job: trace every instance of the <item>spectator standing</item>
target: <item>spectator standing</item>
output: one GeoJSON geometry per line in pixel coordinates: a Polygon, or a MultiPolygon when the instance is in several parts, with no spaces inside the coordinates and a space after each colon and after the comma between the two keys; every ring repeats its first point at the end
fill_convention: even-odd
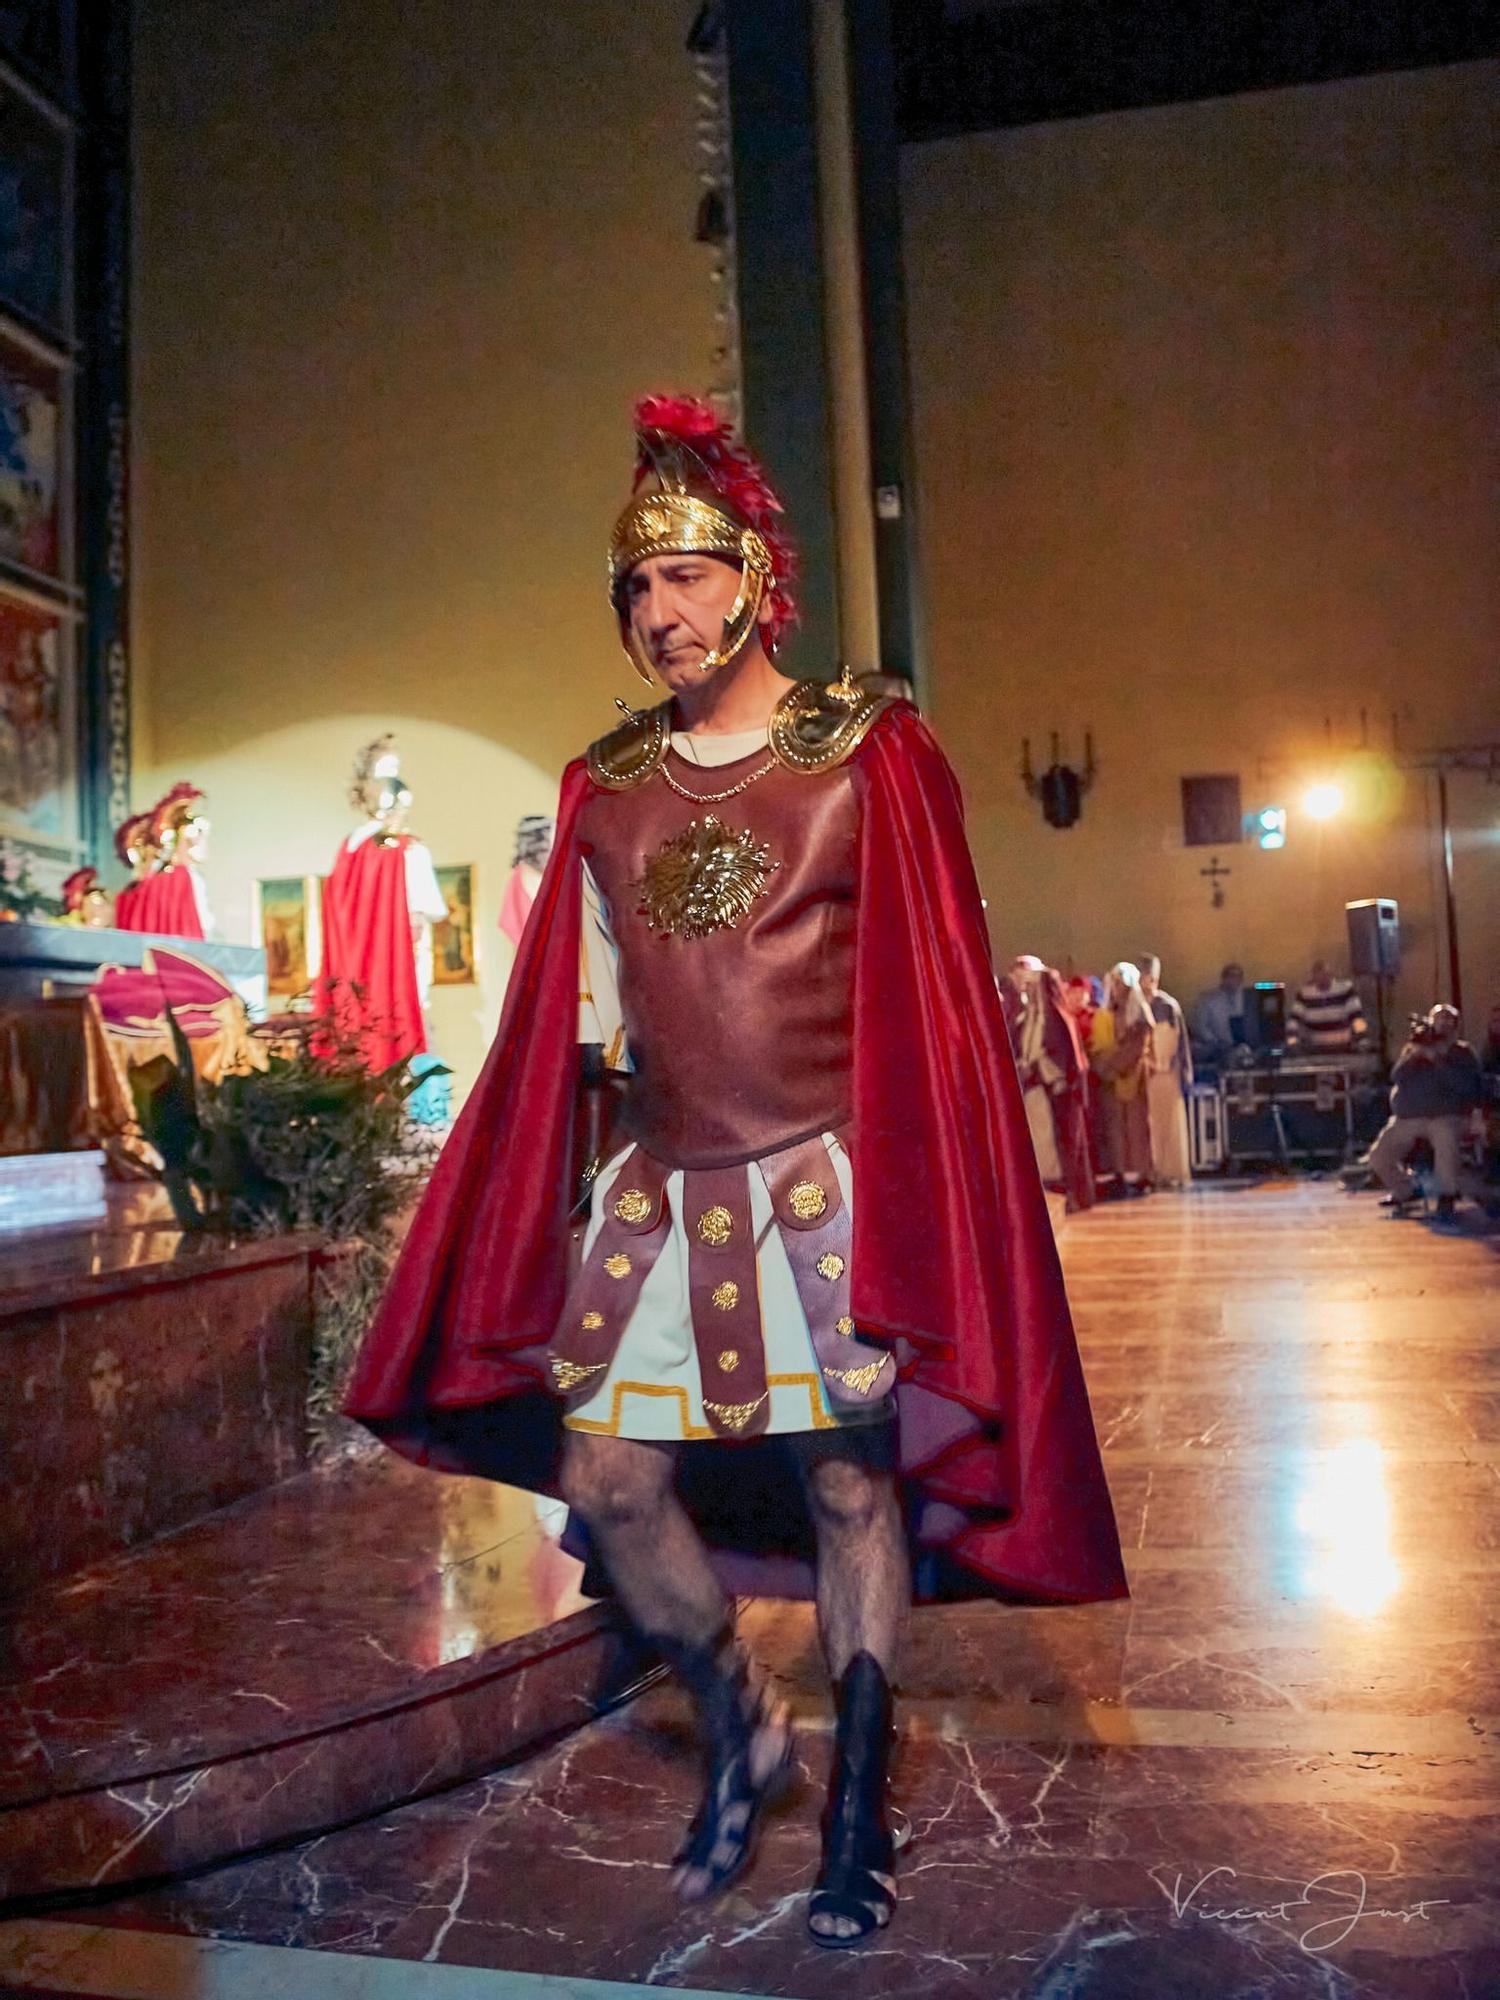
{"type": "Polygon", "coordinates": [[[1045,1185],[1066,1192],[1070,1210],[1092,1207],[1095,1197],[1093,1166],[1089,1143],[1087,1106],[1088,1068],[1073,1019],[1064,1003],[1062,982],[1056,970],[1044,967],[1027,973],[1024,1010],[1021,1019],[1018,1070],[1039,1167],[1045,1185]]]}
{"type": "Polygon", "coordinates": [[[1092,1022],[1103,1001],[1103,981],[1096,975],[1075,973],[1062,982],[1063,1003],[1074,1025],[1085,1066],[1082,1090],[1085,1131],[1092,1190],[1097,1184],[1100,1172],[1101,1081],[1089,1058],[1092,1022]]]}
{"type": "Polygon", "coordinates": [[[1150,952],[1139,959],[1140,992],[1153,1018],[1151,1063],[1147,1086],[1153,1183],[1157,1186],[1185,1187],[1192,1181],[1191,1150],[1187,1103],[1193,1080],[1192,1054],[1181,1003],[1161,988],[1161,960],[1150,952]]]}
{"type": "Polygon", "coordinates": [[[1043,970],[1043,961],[1035,955],[1023,954],[1015,958],[1002,979],[997,980],[1004,1016],[1013,1054],[1019,1061],[1023,1016],[1032,979],[1043,970]]]}
{"type": "Polygon", "coordinates": [[[1082,1047],[1086,1050],[1088,1046],[1089,1032],[1094,1014],[1103,1002],[1103,985],[1096,975],[1077,973],[1062,981],[1064,1003],[1075,1024],[1082,1047]]]}
{"type": "Polygon", "coordinates": [[[1154,1019],[1141,993],[1139,970],[1132,962],[1119,962],[1107,976],[1105,1004],[1097,1011],[1090,1029],[1090,1063],[1101,1080],[1099,1145],[1102,1174],[1117,1182],[1123,1195],[1138,1195],[1149,1192],[1152,1170],[1150,1130],[1147,1090],[1154,1019]]]}

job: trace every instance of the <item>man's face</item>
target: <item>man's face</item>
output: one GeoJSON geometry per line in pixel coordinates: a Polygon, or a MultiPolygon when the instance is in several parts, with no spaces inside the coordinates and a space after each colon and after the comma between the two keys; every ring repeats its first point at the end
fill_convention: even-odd
{"type": "Polygon", "coordinates": [[[1438,1045],[1445,1047],[1452,1043],[1457,1037],[1459,1024],[1453,1014],[1444,1009],[1433,1009],[1428,1018],[1429,1026],[1438,1045]]]}
{"type": "Polygon", "coordinates": [[[1221,978],[1221,984],[1226,992],[1232,994],[1238,993],[1244,984],[1243,969],[1237,965],[1231,965],[1224,968],[1221,978]]]}
{"type": "Polygon", "coordinates": [[[1311,973],[1311,985],[1320,990],[1326,989],[1332,982],[1332,975],[1327,963],[1320,960],[1314,963],[1311,973]]]}
{"type": "MultiPolygon", "coordinates": [[[[722,642],[725,620],[734,606],[741,584],[741,568],[711,556],[685,553],[646,558],[631,569],[623,585],[624,610],[639,648],[668,689],[674,693],[702,683],[702,660],[722,642]]],[[[769,608],[762,604],[762,622],[769,608]]]]}

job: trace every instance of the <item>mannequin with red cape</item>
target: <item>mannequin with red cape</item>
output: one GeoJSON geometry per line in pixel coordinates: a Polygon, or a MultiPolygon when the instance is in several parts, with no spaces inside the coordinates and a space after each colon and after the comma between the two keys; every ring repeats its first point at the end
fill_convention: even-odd
{"type": "MultiPolygon", "coordinates": [[[[448,914],[428,848],[407,826],[413,795],[402,779],[394,736],[387,734],[367,745],[357,758],[349,800],[362,814],[361,822],[340,846],[322,898],[323,958],[315,995],[318,1011],[333,1018],[343,1039],[359,1049],[362,1062],[377,1072],[410,1058],[415,1070],[439,1071],[440,1065],[423,1059],[429,1046],[424,1012],[433,977],[432,925],[448,914]]],[[[430,1119],[434,1108],[425,1094],[437,1093],[446,1112],[441,1076],[436,1074],[411,1103],[415,1114],[430,1119]]]]}
{"type": "Polygon", "coordinates": [[[144,927],[135,921],[134,910],[140,900],[142,885],[155,866],[158,857],[150,841],[151,812],[132,814],[115,829],[114,848],[120,863],[130,870],[130,879],[116,895],[114,910],[114,927],[135,931],[144,927]]]}
{"type": "Polygon", "coordinates": [[[675,1866],[685,1900],[720,1891],[749,1865],[760,1810],[791,1755],[789,1722],[733,1639],[733,1595],[814,1596],[839,1719],[810,1933],[821,1946],[855,1945],[891,1920],[897,1835],[886,1799],[895,1657],[906,1604],[970,1597],[1068,1605],[1129,1594],[1054,1241],[1017,1082],[955,778],[918,712],[878,680],[792,681],[771,663],[793,618],[793,557],[767,477],[706,405],[658,397],[638,407],[636,485],[610,543],[611,600],[631,664],[664,682],[672,699],[635,712],[565,771],[552,853],[520,946],[496,1043],[432,1177],[354,1371],[345,1409],[416,1463],[492,1477],[569,1499],[571,1546],[593,1554],[631,1618],[694,1694],[708,1750],[705,1799],[675,1866]]]}
{"type": "Polygon", "coordinates": [[[135,869],[135,878],[115,902],[116,928],[198,940],[209,938],[215,929],[202,872],[211,827],[203,808],[206,795],[186,780],[173,787],[148,814],[126,821],[116,834],[116,852],[135,869]]]}

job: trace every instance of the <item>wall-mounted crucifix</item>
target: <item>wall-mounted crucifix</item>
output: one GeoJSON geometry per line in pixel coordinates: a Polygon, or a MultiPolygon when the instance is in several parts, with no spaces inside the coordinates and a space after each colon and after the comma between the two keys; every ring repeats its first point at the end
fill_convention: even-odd
{"type": "Polygon", "coordinates": [[[1223,907],[1226,899],[1222,881],[1232,873],[1232,869],[1222,866],[1215,854],[1211,859],[1211,866],[1199,870],[1201,876],[1210,880],[1212,887],[1211,906],[1216,909],[1223,907]]]}

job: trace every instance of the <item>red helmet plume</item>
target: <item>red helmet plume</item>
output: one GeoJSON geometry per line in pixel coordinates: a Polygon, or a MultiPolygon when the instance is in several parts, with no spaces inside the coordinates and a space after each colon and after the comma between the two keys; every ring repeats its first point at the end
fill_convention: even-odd
{"type": "Polygon", "coordinates": [[[65,911],[73,915],[81,909],[86,896],[98,886],[97,870],[91,866],[83,866],[71,872],[64,880],[60,887],[65,911]]]}
{"type": "Polygon", "coordinates": [[[117,827],[113,839],[114,850],[121,863],[129,865],[129,848],[143,845],[141,835],[149,833],[153,815],[149,811],[132,814],[117,827]]]}
{"type": "Polygon", "coordinates": [[[655,468],[648,441],[653,438],[680,443],[698,459],[717,495],[742,523],[757,530],[771,558],[772,574],[766,597],[772,612],[764,638],[771,651],[798,616],[791,588],[797,573],[797,556],[792,542],[777,522],[785,510],[761,466],[708,401],[685,396],[651,395],[638,400],[633,413],[638,443],[633,485],[637,490],[655,468]]]}
{"type": "Polygon", "coordinates": [[[152,835],[158,846],[163,843],[168,832],[177,830],[194,815],[187,809],[193,802],[203,800],[206,796],[201,789],[189,781],[179,781],[157,804],[150,816],[152,835]]]}

